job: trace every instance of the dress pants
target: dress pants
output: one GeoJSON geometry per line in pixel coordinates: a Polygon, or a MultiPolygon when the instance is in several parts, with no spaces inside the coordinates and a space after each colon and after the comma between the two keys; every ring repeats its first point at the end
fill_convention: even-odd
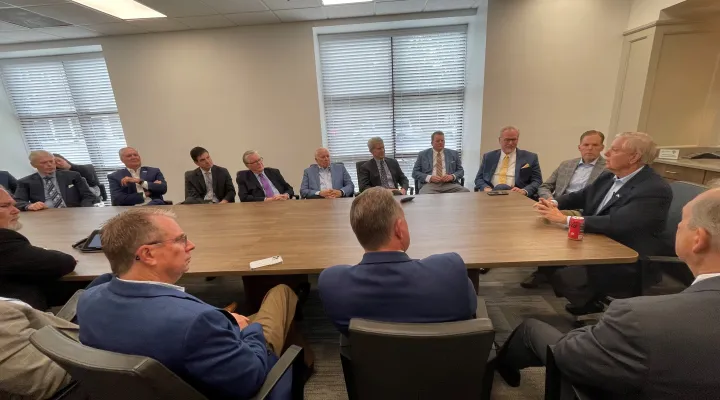
{"type": "Polygon", "coordinates": [[[454,182],[440,183],[433,183],[424,183],[421,188],[418,194],[428,194],[449,193],[468,192],[471,191],[458,183],[454,182]]]}
{"type": "Polygon", "coordinates": [[[558,330],[545,322],[530,318],[522,322],[511,334],[498,353],[497,361],[498,365],[514,370],[519,370],[528,367],[544,366],[546,364],[547,346],[555,344],[565,335],[558,330]]]}
{"type": "Polygon", "coordinates": [[[257,323],[262,326],[263,332],[268,348],[276,355],[280,357],[285,349],[289,332],[290,332],[298,299],[296,294],[286,285],[278,285],[268,291],[261,304],[259,311],[249,317],[250,323],[257,323]]]}
{"type": "Polygon", "coordinates": [[[566,298],[573,305],[581,307],[610,293],[625,292],[631,292],[637,285],[638,274],[636,264],[622,264],[620,265],[602,265],[567,267],[560,269],[553,274],[551,281],[553,288],[558,296],[566,298]]]}

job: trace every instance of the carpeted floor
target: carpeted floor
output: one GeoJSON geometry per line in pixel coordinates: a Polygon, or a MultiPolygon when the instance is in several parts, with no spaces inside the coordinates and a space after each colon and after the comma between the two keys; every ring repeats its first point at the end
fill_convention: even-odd
{"type": "MultiPolygon", "coordinates": [[[[562,331],[572,330],[573,322],[564,310],[565,300],[556,298],[548,286],[532,290],[523,289],[518,285],[533,269],[521,269],[506,268],[493,270],[480,277],[480,290],[488,308],[488,312],[496,331],[496,342],[502,344],[507,338],[513,328],[526,318],[537,318],[549,323],[562,331]]],[[[338,351],[338,333],[323,313],[321,304],[316,291],[312,290],[304,311],[305,319],[302,323],[302,327],[312,347],[316,357],[316,372],[307,383],[305,391],[307,400],[346,400],[347,396],[338,351]]],[[[185,286],[188,292],[216,306],[224,306],[233,301],[240,303],[238,312],[242,311],[242,280],[238,278],[220,278],[207,282],[203,279],[190,278],[181,280],[180,285],[185,286]]],[[[531,368],[522,372],[522,385],[517,388],[508,387],[497,375],[494,382],[492,398],[497,400],[542,399],[544,395],[544,368],[531,368]]],[[[661,285],[651,290],[651,294],[673,293],[682,290],[682,286],[667,276],[661,285]]],[[[310,277],[314,287],[316,277],[310,277]]]]}

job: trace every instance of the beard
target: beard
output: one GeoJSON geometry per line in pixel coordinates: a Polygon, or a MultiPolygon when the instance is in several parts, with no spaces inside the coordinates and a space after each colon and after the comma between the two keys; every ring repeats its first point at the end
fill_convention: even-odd
{"type": "Polygon", "coordinates": [[[19,231],[22,227],[22,223],[18,221],[14,222],[16,223],[11,223],[8,227],[8,229],[15,231],[19,231]]]}

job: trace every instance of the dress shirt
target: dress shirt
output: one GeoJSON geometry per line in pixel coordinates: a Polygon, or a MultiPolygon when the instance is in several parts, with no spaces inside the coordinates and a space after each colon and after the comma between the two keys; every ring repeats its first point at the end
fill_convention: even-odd
{"type": "Polygon", "coordinates": [[[119,281],[131,283],[148,284],[153,285],[162,286],[178,290],[182,292],[185,292],[185,288],[183,287],[167,283],[162,282],[150,281],[146,281],[126,280],[118,278],[115,278],[119,280],[119,281]]]}
{"type": "Polygon", "coordinates": [[[509,154],[505,154],[501,149],[501,157],[499,158],[497,166],[491,182],[493,186],[499,185],[499,173],[502,168],[503,161],[505,157],[509,157],[509,163],[506,176],[506,184],[511,187],[515,187],[515,178],[516,156],[516,150],[509,154]]]}
{"type": "Polygon", "coordinates": [[[219,201],[213,189],[213,182],[212,177],[211,170],[206,171],[201,169],[202,174],[206,184],[206,194],[203,200],[210,200],[214,203],[218,203],[219,201]],[[212,197],[209,195],[212,194],[212,197]]]}
{"type": "Polygon", "coordinates": [[[32,306],[20,300],[12,298],[0,297],[0,301],[5,301],[23,306],[30,308],[32,308],[32,306]]]}
{"type": "MultiPolygon", "coordinates": [[[[47,176],[50,176],[53,183],[57,191],[60,196],[63,203],[64,205],[64,199],[62,199],[62,196],[55,172],[52,173],[47,175],[38,172],[39,176],[42,178],[43,188],[44,186],[44,191],[47,195],[47,182],[44,178],[47,176]]],[[[52,203],[46,198],[44,204],[49,208],[54,208],[54,204],[50,204],[52,203]]]]}
{"type": "MultiPolygon", "coordinates": [[[[319,196],[321,190],[333,190],[332,181],[332,177],[330,167],[324,168],[318,166],[319,170],[320,186],[320,191],[316,191],[314,195],[319,196]]],[[[346,194],[340,189],[344,196],[346,194]]]]}
{"type": "MultiPolygon", "coordinates": [[[[384,166],[384,168],[386,172],[387,181],[389,186],[391,186],[391,188],[395,188],[396,186],[389,168],[388,164],[385,161],[384,166]]],[[[383,159],[374,159],[377,165],[377,167],[380,174],[381,168],[381,162],[385,160],[383,159]]]]}
{"type": "MultiPolygon", "coordinates": [[[[444,149],[439,152],[433,150],[433,157],[432,170],[430,174],[426,177],[426,183],[429,183],[431,179],[431,176],[435,174],[435,166],[437,162],[440,152],[443,152],[442,165],[441,167],[443,171],[447,174],[447,167],[444,153],[444,149]]],[[[453,182],[456,178],[456,177],[453,173],[452,175],[453,177],[453,182]]]]}
{"type": "Polygon", "coordinates": [[[566,193],[571,193],[579,191],[585,187],[594,168],[599,158],[590,163],[584,163],[582,159],[580,159],[579,163],[573,174],[569,183],[566,189],[566,193]]]}
{"type": "MultiPolygon", "coordinates": [[[[144,200],[143,205],[148,203],[153,200],[145,195],[145,190],[149,190],[148,187],[148,182],[143,180],[142,184],[136,184],[137,193],[142,193],[144,200]]],[[[138,179],[143,179],[140,177],[140,173],[141,167],[135,170],[128,168],[126,168],[131,175],[131,177],[138,179]]]]}
{"type": "Polygon", "coordinates": [[[253,172],[261,186],[264,192],[265,192],[265,189],[260,178],[260,175],[264,175],[265,178],[269,183],[271,187],[273,192],[272,195],[265,193],[266,197],[270,198],[276,195],[277,195],[281,194],[279,192],[272,182],[268,177],[263,171],[259,174],[253,172]]]}
{"type": "Polygon", "coordinates": [[[720,276],[720,273],[707,273],[709,274],[704,274],[698,275],[691,285],[691,286],[697,283],[706,279],[714,278],[720,276]]]}

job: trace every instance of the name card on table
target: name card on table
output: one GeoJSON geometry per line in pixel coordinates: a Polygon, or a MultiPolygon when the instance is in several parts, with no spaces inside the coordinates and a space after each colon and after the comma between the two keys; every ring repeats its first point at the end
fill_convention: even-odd
{"type": "Polygon", "coordinates": [[[658,157],[659,159],[672,160],[676,160],[679,158],[679,154],[680,150],[678,149],[660,149],[659,155],[658,157]]]}

